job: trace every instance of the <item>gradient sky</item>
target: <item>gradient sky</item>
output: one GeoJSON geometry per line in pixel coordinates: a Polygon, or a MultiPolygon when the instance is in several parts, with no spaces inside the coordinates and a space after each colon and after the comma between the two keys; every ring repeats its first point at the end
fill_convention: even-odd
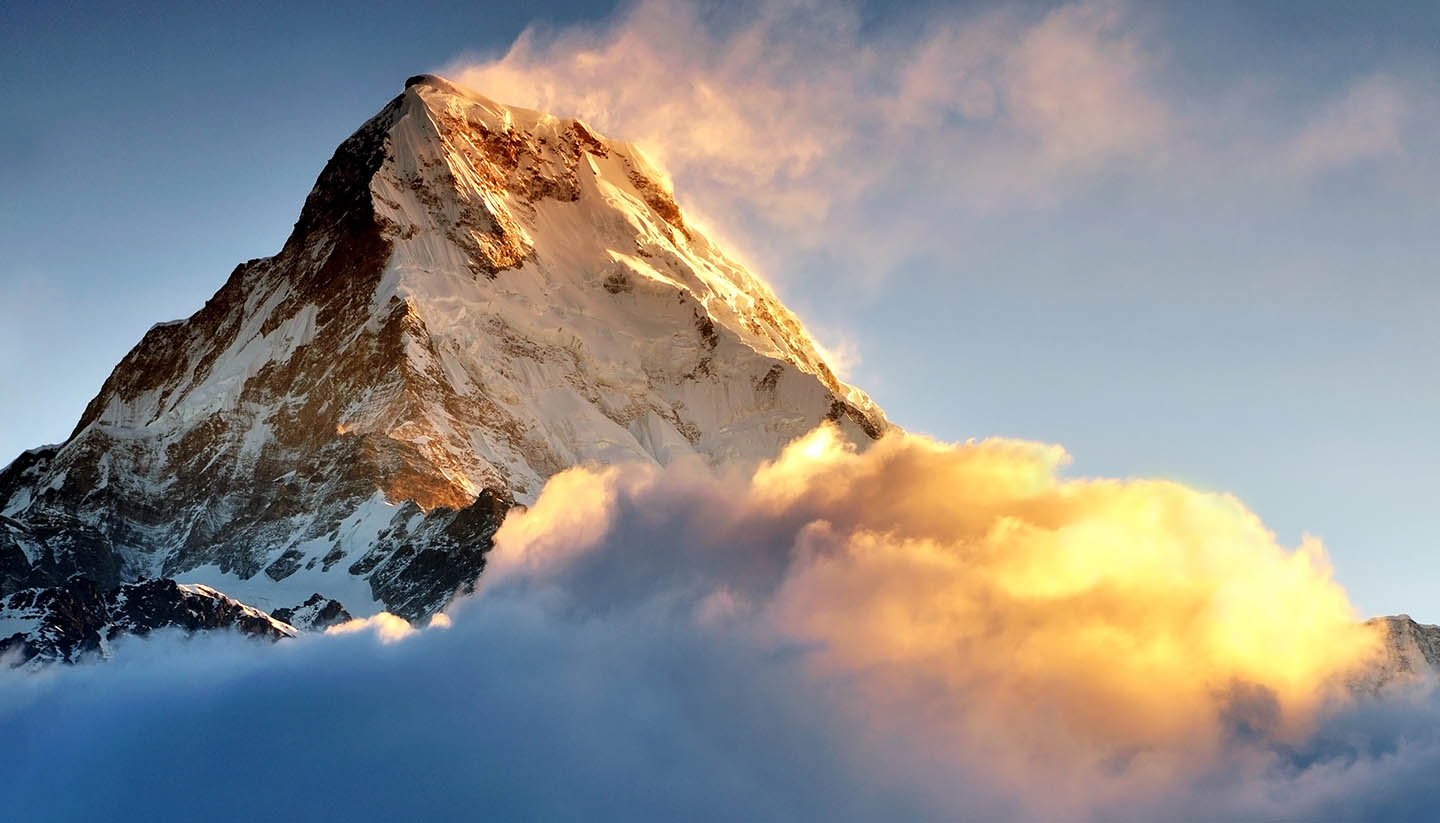
{"type": "Polygon", "coordinates": [[[1136,3],[811,6],[768,3],[725,10],[646,5],[429,3],[345,4],[104,4],[88,10],[12,2],[0,21],[0,282],[8,315],[0,326],[0,461],[30,446],[62,440],[109,371],[150,324],[194,312],[239,262],[278,251],[315,177],[335,146],[420,71],[470,69],[522,95],[532,92],[593,120],[616,138],[675,142],[665,156],[680,197],[768,279],[829,346],[858,355],[847,371],[900,425],[951,440],[1001,435],[1061,443],[1074,455],[1073,475],[1162,476],[1238,495],[1292,546],[1304,532],[1321,537],[1358,608],[1440,622],[1434,467],[1440,464],[1437,316],[1440,312],[1440,164],[1431,156],[1440,121],[1440,6],[1430,3],[1136,3]],[[697,87],[732,119],[685,131],[683,117],[646,118],[651,99],[691,112],[697,87]],[[611,57],[609,74],[567,64],[579,49],[611,57]],[[573,98],[585,83],[629,89],[628,98],[573,98]],[[529,24],[539,32],[501,59],[529,24]],[[735,57],[757,41],[765,60],[735,57]]]}

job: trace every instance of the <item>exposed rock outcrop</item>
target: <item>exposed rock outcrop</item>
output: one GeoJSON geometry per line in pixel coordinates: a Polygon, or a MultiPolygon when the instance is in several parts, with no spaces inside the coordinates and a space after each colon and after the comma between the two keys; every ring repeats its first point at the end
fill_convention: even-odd
{"type": "Polygon", "coordinates": [[[109,644],[125,635],[143,636],[160,629],[176,629],[184,632],[230,630],[259,639],[276,640],[296,635],[295,627],[202,585],[186,585],[167,579],[141,581],[104,590],[85,577],[75,576],[58,586],[21,590],[0,601],[0,659],[13,666],[79,661],[89,656],[108,654],[109,644]]]}

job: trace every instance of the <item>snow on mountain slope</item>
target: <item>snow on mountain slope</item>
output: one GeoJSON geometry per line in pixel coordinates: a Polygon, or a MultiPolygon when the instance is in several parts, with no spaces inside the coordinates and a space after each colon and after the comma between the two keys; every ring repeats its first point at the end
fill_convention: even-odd
{"type": "Polygon", "coordinates": [[[878,435],[884,421],[864,393],[838,383],[799,324],[767,288],[694,232],[633,148],[595,136],[580,122],[504,107],[430,77],[411,83],[405,109],[391,133],[393,157],[372,183],[378,217],[396,244],[376,296],[375,314],[397,301],[425,334],[410,337],[407,357],[421,373],[485,418],[432,404],[400,428],[359,414],[340,423],[353,431],[384,431],[444,451],[434,459],[467,495],[499,486],[528,501],[554,471],[583,461],[669,460],[697,452],[715,459],[767,456],[825,416],[847,407],[846,418],[878,435]]]}
{"type": "Polygon", "coordinates": [[[0,594],[60,583],[77,572],[108,588],[147,575],[209,583],[267,608],[294,605],[315,592],[360,613],[384,607],[410,618],[422,618],[474,583],[494,531],[510,505],[532,501],[547,477],[575,463],[644,460],[666,463],[694,454],[715,463],[767,457],[823,419],[836,420],[858,442],[881,436],[888,423],[866,394],[837,380],[800,324],[767,287],[689,226],[657,173],[628,145],[598,136],[580,122],[506,106],[424,75],[341,145],[318,179],[281,253],[240,265],[202,309],[186,320],[154,326],[116,368],[64,444],[28,451],[0,474],[0,594]]]}
{"type": "Polygon", "coordinates": [[[76,662],[90,655],[107,655],[110,643],[125,635],[145,635],[160,629],[176,629],[189,632],[204,630],[231,630],[253,637],[274,640],[297,636],[297,628],[204,585],[183,585],[171,580],[151,580],[122,585],[104,592],[93,581],[77,576],[58,586],[20,590],[0,599],[0,662],[13,666],[27,665],[33,669],[48,663],[76,662]]]}

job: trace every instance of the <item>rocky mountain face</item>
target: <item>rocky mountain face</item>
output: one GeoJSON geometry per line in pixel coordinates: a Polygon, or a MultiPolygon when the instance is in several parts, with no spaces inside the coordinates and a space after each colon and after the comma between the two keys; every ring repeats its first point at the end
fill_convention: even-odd
{"type": "Polygon", "coordinates": [[[352,615],[337,601],[316,593],[303,603],[293,608],[281,608],[273,610],[270,615],[273,619],[290,625],[302,631],[322,631],[333,626],[345,623],[353,619],[352,615]]]}
{"type": "Polygon", "coordinates": [[[15,666],[78,661],[88,656],[106,654],[109,644],[123,635],[145,635],[164,628],[188,632],[226,629],[269,641],[296,636],[296,628],[255,608],[242,604],[202,584],[181,585],[172,580],[151,580],[122,585],[105,591],[92,580],[76,575],[58,586],[22,590],[0,600],[0,662],[15,666]]]}
{"type": "Polygon", "coordinates": [[[1440,626],[1417,623],[1407,615],[1403,615],[1375,618],[1368,622],[1382,630],[1382,641],[1379,657],[1351,686],[1359,691],[1373,693],[1393,684],[1410,682],[1435,677],[1440,671],[1440,626]]]}
{"type": "MultiPolygon", "coordinates": [[[[94,604],[138,580],[177,578],[213,586],[264,610],[296,609],[313,594],[362,615],[383,609],[421,620],[474,584],[495,531],[510,506],[532,501],[547,478],[576,463],[639,459],[662,463],[697,455],[713,463],[764,458],[828,417],[859,442],[880,437],[889,424],[866,394],[838,380],[798,321],[765,286],[688,224],[661,177],[632,146],[599,136],[581,122],[502,105],[422,75],[341,145],[320,175],[280,253],[241,264],[208,302],[190,318],[154,326],[116,367],[64,443],[28,451],[0,472],[0,596],[94,604]]],[[[103,638],[99,618],[80,622],[103,638]]]]}

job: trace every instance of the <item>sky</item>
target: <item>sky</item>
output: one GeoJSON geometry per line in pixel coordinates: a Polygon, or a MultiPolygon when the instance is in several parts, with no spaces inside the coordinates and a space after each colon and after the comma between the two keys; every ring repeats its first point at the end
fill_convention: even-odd
{"type": "Polygon", "coordinates": [[[1307,534],[1321,539],[1351,600],[1366,614],[1405,612],[1440,623],[1432,469],[1440,460],[1437,338],[1440,164],[1430,151],[1440,116],[1440,9],[1429,3],[1094,3],[865,4],[611,4],[355,3],[342,10],[317,4],[111,4],[90,8],[14,2],[0,21],[0,249],[7,319],[0,327],[0,456],[64,438],[111,368],[151,324],[194,312],[238,263],[278,251],[318,171],[338,143],[422,70],[458,77],[501,100],[581,116],[610,136],[637,141],[671,172],[680,203],[771,283],[897,424],[950,442],[996,435],[1064,445],[1071,476],[1161,477],[1235,494],[1292,548],[1307,534]]]}

